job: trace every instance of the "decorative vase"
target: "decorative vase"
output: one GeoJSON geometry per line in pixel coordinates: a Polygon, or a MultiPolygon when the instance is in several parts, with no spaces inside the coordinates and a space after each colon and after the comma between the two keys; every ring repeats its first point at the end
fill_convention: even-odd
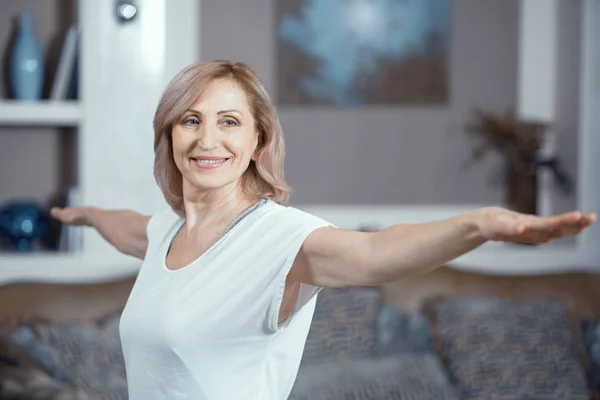
{"type": "Polygon", "coordinates": [[[507,196],[506,200],[509,209],[522,213],[536,215],[537,213],[537,196],[538,176],[537,169],[533,164],[525,168],[516,168],[509,164],[507,174],[507,196]]]}
{"type": "Polygon", "coordinates": [[[34,32],[31,14],[28,12],[23,12],[20,16],[20,22],[15,42],[10,55],[10,81],[13,97],[19,100],[37,100],[41,98],[43,86],[44,70],[43,55],[41,49],[34,32]]]}

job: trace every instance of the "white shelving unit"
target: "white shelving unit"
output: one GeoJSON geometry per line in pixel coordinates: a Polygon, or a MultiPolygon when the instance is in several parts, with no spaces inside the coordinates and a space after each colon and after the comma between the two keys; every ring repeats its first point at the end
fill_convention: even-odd
{"type": "Polygon", "coordinates": [[[28,102],[12,100],[0,100],[0,125],[19,126],[46,126],[69,127],[77,127],[81,120],[81,108],[78,102],[74,101],[50,101],[28,102]]]}
{"type": "Polygon", "coordinates": [[[102,282],[114,280],[130,276],[136,272],[140,263],[133,259],[126,258],[121,256],[113,257],[109,255],[102,257],[90,257],[82,253],[35,252],[30,254],[0,254],[0,284],[28,281],[35,282],[73,283],[102,282]]]}
{"type": "MultiPolygon", "coordinates": [[[[139,12],[135,19],[123,23],[116,18],[116,3],[111,1],[78,0],[76,6],[81,37],[79,43],[79,101],[53,101],[25,102],[0,100],[0,126],[21,127],[66,127],[72,129],[77,138],[76,159],[78,184],[82,204],[110,209],[134,209],[149,215],[165,205],[153,177],[153,137],[152,120],[156,106],[166,84],[183,67],[199,60],[199,0],[182,0],[175,2],[164,0],[136,0],[139,12]]],[[[83,229],[82,250],[75,252],[34,252],[28,253],[0,252],[0,284],[24,281],[74,283],[109,281],[136,274],[140,261],[120,254],[92,229],[83,229]]]]}

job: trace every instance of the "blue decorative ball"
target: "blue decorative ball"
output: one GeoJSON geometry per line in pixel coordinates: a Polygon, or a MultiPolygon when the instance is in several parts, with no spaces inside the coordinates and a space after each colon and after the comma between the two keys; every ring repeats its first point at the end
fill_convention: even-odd
{"type": "Polygon", "coordinates": [[[8,238],[12,245],[16,250],[25,252],[31,250],[34,241],[41,239],[48,232],[49,220],[46,212],[34,202],[18,201],[20,202],[12,202],[0,209],[0,234],[8,238]]]}

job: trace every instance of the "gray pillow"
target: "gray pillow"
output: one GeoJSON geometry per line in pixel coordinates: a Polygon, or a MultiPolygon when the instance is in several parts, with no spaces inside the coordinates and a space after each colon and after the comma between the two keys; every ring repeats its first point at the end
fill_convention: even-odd
{"type": "Polygon", "coordinates": [[[104,400],[99,394],[90,392],[79,388],[71,387],[49,376],[44,372],[39,369],[20,366],[19,367],[0,364],[0,399],[5,400],[104,400]]]}
{"type": "Polygon", "coordinates": [[[477,298],[443,300],[436,305],[434,312],[436,335],[440,354],[464,399],[590,399],[584,373],[576,349],[567,311],[560,303],[553,301],[513,301],[501,299],[477,298]]]}
{"type": "Polygon", "coordinates": [[[289,400],[377,400],[381,399],[390,400],[459,400],[457,392],[451,385],[439,360],[432,354],[406,354],[388,358],[355,360],[344,363],[329,363],[307,366],[301,368],[290,396],[289,400]]]}
{"type": "Polygon", "coordinates": [[[311,364],[335,361],[347,361],[353,359],[373,357],[377,355],[377,314],[381,305],[381,297],[379,288],[369,287],[353,287],[341,289],[324,288],[318,296],[315,312],[303,353],[302,364],[311,364]]]}
{"type": "Polygon", "coordinates": [[[432,340],[432,333],[430,324],[425,315],[420,313],[402,309],[389,305],[383,305],[379,313],[377,320],[378,348],[381,356],[407,353],[430,352],[435,352],[432,340]]]}
{"type": "Polygon", "coordinates": [[[8,335],[8,339],[24,350],[27,356],[36,366],[45,371],[58,380],[92,392],[100,392],[110,399],[127,399],[127,388],[124,361],[118,331],[119,315],[113,315],[99,325],[83,322],[48,324],[22,325],[8,335]]]}
{"type": "Polygon", "coordinates": [[[581,337],[587,359],[586,371],[588,380],[591,384],[597,398],[600,398],[600,321],[594,320],[584,320],[580,322],[580,327],[581,337]]]}

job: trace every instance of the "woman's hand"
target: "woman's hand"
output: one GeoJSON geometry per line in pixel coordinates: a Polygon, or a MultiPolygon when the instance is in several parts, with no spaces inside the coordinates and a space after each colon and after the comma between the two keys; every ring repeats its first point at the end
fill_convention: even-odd
{"type": "Polygon", "coordinates": [[[55,207],[50,210],[51,216],[59,221],[64,224],[84,226],[91,226],[90,216],[91,208],[89,207],[69,207],[63,208],[55,207]]]}
{"type": "Polygon", "coordinates": [[[475,221],[483,237],[488,240],[534,244],[546,243],[553,240],[577,234],[596,221],[596,214],[583,214],[577,211],[562,214],[550,217],[542,217],[520,213],[501,208],[490,207],[480,209],[474,212],[475,221]]]}

